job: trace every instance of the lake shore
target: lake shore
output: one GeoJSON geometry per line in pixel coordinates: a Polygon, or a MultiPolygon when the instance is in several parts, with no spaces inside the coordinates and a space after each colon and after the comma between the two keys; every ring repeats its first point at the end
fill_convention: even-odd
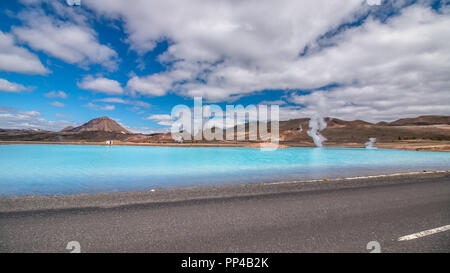
{"type": "Polygon", "coordinates": [[[450,172],[449,170],[446,171],[431,171],[360,177],[356,177],[302,181],[250,184],[231,186],[227,186],[188,188],[114,193],[84,194],[57,196],[31,196],[9,197],[0,197],[0,213],[42,212],[42,211],[65,210],[88,209],[104,209],[118,207],[136,206],[152,204],[158,205],[162,205],[170,203],[189,202],[195,202],[201,200],[217,200],[226,198],[230,199],[234,198],[253,197],[277,194],[286,194],[294,192],[313,192],[317,190],[329,190],[339,188],[353,188],[363,186],[375,186],[380,184],[387,185],[391,183],[398,183],[403,180],[406,184],[411,179],[425,178],[430,179],[448,177],[450,172]]]}
{"type": "MultiPolygon", "coordinates": [[[[383,149],[391,149],[415,151],[425,151],[446,152],[450,152],[450,141],[413,140],[409,141],[402,141],[385,143],[381,142],[374,145],[377,147],[383,149]]],[[[239,147],[260,148],[263,143],[236,142],[237,143],[139,143],[115,141],[113,146],[138,146],[161,147],[239,147]]],[[[0,141],[0,145],[108,145],[104,142],[56,142],[34,141],[0,141]]],[[[358,143],[337,143],[327,142],[323,145],[326,147],[345,148],[365,148],[364,144],[358,143]]],[[[301,143],[281,142],[278,148],[301,147],[314,147],[313,143],[304,142],[301,143]]]]}

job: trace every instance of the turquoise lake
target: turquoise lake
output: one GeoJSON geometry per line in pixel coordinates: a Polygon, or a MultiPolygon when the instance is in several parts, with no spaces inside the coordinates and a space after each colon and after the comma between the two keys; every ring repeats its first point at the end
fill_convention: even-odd
{"type": "Polygon", "coordinates": [[[320,148],[299,148],[279,149],[275,151],[263,151],[252,148],[193,148],[169,147],[100,146],[41,145],[0,145],[0,196],[49,195],[57,195],[87,193],[105,193],[186,187],[226,185],[325,178],[348,177],[366,175],[385,174],[412,171],[435,170],[450,170],[450,153],[405,151],[380,149],[320,148]]]}

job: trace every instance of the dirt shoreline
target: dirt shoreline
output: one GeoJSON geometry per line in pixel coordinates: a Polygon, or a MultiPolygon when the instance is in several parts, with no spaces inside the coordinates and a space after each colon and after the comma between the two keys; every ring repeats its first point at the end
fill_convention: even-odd
{"type": "MultiPolygon", "coordinates": [[[[450,152],[450,141],[430,141],[426,140],[420,141],[415,140],[413,141],[404,141],[385,143],[376,143],[376,147],[383,149],[395,149],[399,150],[422,151],[450,152]]],[[[247,142],[237,143],[181,143],[183,144],[175,143],[147,143],[119,142],[114,142],[114,146],[138,146],[161,147],[236,147],[259,148],[264,147],[265,143],[251,143],[247,142]]],[[[97,145],[108,146],[103,142],[56,142],[34,141],[0,141],[0,145],[88,145],[86,146],[97,145]]],[[[364,145],[360,143],[336,143],[328,142],[323,146],[328,147],[357,148],[364,148],[364,145]]],[[[281,142],[278,148],[303,147],[314,147],[313,143],[299,143],[281,142]]]]}

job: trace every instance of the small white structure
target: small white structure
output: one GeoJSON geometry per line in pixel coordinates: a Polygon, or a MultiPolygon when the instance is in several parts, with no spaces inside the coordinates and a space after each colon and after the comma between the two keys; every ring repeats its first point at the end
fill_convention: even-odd
{"type": "Polygon", "coordinates": [[[113,145],[113,141],[111,140],[107,140],[106,143],[106,145],[113,145]]]}

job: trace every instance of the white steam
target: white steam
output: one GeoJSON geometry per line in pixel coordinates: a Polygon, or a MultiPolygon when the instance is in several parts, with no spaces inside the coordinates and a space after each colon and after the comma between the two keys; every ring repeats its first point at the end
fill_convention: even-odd
{"type": "Polygon", "coordinates": [[[312,138],[314,142],[317,147],[323,147],[323,142],[327,140],[324,136],[319,133],[327,127],[327,123],[325,122],[325,118],[327,115],[328,110],[327,107],[327,100],[325,96],[321,93],[317,92],[312,94],[311,96],[313,100],[308,104],[310,104],[308,108],[310,108],[314,114],[310,115],[312,116],[309,123],[310,130],[306,133],[312,138]]]}
{"type": "Polygon", "coordinates": [[[374,143],[375,144],[377,139],[375,138],[371,138],[368,140],[370,141],[365,143],[366,149],[376,149],[376,147],[374,147],[374,143]]]}
{"type": "Polygon", "coordinates": [[[316,146],[319,147],[323,147],[323,142],[327,140],[324,136],[319,133],[319,132],[323,130],[327,127],[327,123],[325,121],[324,117],[319,117],[315,116],[310,119],[309,126],[312,129],[307,132],[307,133],[313,140],[316,146]]]}

